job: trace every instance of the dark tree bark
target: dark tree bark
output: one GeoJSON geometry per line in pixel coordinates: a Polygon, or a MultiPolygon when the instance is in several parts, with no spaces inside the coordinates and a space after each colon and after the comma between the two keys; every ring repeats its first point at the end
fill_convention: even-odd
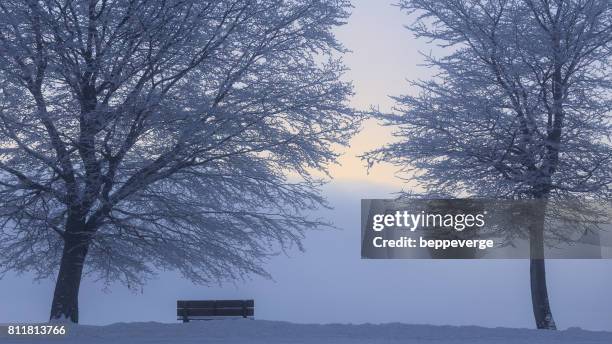
{"type": "Polygon", "coordinates": [[[530,227],[530,279],[532,306],[537,329],[543,329],[556,330],[556,326],[550,306],[547,288],[544,253],[544,237],[545,203],[536,204],[532,218],[532,223],[530,227]]]}
{"type": "Polygon", "coordinates": [[[532,303],[534,316],[537,328],[540,329],[556,330],[556,325],[552,315],[548,295],[546,280],[545,263],[545,259],[530,259],[530,269],[531,289],[532,303]]]}
{"type": "Polygon", "coordinates": [[[64,247],[59,271],[56,283],[51,309],[50,320],[67,319],[75,323],[79,323],[78,302],[79,289],[82,277],[84,263],[86,258],[90,242],[89,235],[85,227],[82,222],[68,225],[64,235],[64,247]]]}

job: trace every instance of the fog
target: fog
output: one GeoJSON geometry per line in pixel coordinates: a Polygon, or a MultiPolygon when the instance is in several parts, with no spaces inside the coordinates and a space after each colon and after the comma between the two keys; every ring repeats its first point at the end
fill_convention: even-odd
{"type": "MultiPolygon", "coordinates": [[[[271,258],[267,268],[275,280],[258,278],[217,286],[197,286],[171,272],[164,272],[135,294],[120,285],[111,285],[103,292],[104,286],[89,279],[81,285],[80,304],[81,323],[94,324],[135,321],[175,322],[176,299],[255,298],[257,319],[282,320],[303,323],[371,323],[396,322],[419,324],[500,326],[533,328],[529,287],[528,260],[451,261],[429,260],[362,260],[360,256],[360,197],[388,197],[393,190],[389,187],[351,183],[336,183],[325,188],[334,210],[321,211],[317,214],[332,220],[339,229],[311,232],[305,241],[306,253],[294,251],[271,258]]],[[[609,296],[612,289],[612,262],[605,260],[572,261],[568,260],[548,260],[548,281],[552,308],[560,328],[575,327],[597,330],[612,330],[612,300],[609,296]]],[[[10,275],[1,280],[0,306],[0,322],[27,322],[47,320],[53,289],[53,281],[32,282],[31,276],[10,275]]]]}

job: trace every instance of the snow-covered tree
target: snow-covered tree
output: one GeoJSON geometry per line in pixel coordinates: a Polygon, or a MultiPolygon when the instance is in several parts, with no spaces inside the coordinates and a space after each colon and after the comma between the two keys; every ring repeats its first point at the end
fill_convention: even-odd
{"type": "Polygon", "coordinates": [[[51,319],[65,318],[78,323],[78,291],[83,274],[89,273],[107,282],[119,280],[134,288],[159,269],[175,269],[194,282],[204,283],[237,278],[250,273],[266,275],[261,263],[276,251],[299,244],[304,232],[323,223],[305,215],[304,211],[325,203],[319,192],[320,180],[311,172],[324,169],[337,158],[334,146],[346,144],[361,120],[346,104],[352,86],[339,80],[344,70],[340,57],[345,50],[335,38],[331,29],[344,23],[350,4],[344,0],[66,0],[4,0],[0,2],[0,262],[1,271],[35,271],[38,277],[58,276],[51,311],[51,319]]]}
{"type": "MultiPolygon", "coordinates": [[[[409,29],[419,37],[438,43],[451,53],[443,57],[427,56],[428,65],[439,72],[433,79],[413,82],[420,90],[419,94],[396,97],[397,105],[395,113],[378,115],[386,124],[397,126],[398,142],[388,145],[365,156],[371,162],[390,161],[402,167],[403,171],[416,180],[429,192],[453,195],[469,195],[483,197],[540,199],[545,202],[559,199],[580,198],[609,200],[611,196],[612,164],[611,134],[612,84],[610,61],[612,45],[612,10],[609,0],[483,0],[475,1],[453,0],[436,1],[420,0],[401,0],[399,6],[418,19],[409,29]]],[[[532,301],[536,324],[540,329],[552,329],[556,327],[549,304],[545,276],[544,259],[536,258],[530,261],[532,301]]],[[[542,230],[531,230],[532,252],[543,252],[542,230]]]]}

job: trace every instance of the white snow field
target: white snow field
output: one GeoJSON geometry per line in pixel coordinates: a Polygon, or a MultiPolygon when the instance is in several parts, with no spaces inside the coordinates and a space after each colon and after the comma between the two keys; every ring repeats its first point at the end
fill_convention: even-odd
{"type": "Polygon", "coordinates": [[[486,328],[471,326],[456,327],[452,326],[413,325],[395,323],[376,325],[369,324],[357,325],[330,324],[326,325],[296,324],[286,322],[255,320],[217,320],[215,321],[196,321],[185,324],[180,323],[172,324],[150,322],[144,323],[118,323],[106,326],[79,325],[70,328],[67,336],[62,338],[10,337],[5,332],[0,335],[0,343],[54,343],[87,344],[107,343],[114,344],[165,343],[200,343],[223,344],[229,343],[266,344],[282,343],[309,344],[331,343],[336,344],[394,343],[411,344],[415,343],[436,344],[452,343],[457,344],[512,344],[516,343],[541,344],[564,343],[579,344],[612,343],[612,332],[594,332],[574,328],[562,331],[542,331],[526,329],[494,328],[486,328]]]}

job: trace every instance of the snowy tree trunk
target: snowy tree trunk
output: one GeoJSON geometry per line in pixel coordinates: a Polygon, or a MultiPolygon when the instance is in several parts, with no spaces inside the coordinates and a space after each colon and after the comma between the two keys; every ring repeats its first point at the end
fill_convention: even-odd
{"type": "Polygon", "coordinates": [[[547,287],[544,254],[544,225],[545,207],[537,207],[535,217],[534,215],[532,225],[530,228],[530,279],[532,306],[537,329],[543,329],[556,330],[556,325],[554,321],[549,301],[547,287]]]}
{"type": "Polygon", "coordinates": [[[88,250],[90,242],[89,236],[82,221],[71,221],[72,223],[67,226],[64,236],[64,247],[59,271],[56,283],[51,309],[50,320],[53,321],[57,320],[78,323],[79,319],[78,312],[78,298],[84,263],[88,250]]]}

